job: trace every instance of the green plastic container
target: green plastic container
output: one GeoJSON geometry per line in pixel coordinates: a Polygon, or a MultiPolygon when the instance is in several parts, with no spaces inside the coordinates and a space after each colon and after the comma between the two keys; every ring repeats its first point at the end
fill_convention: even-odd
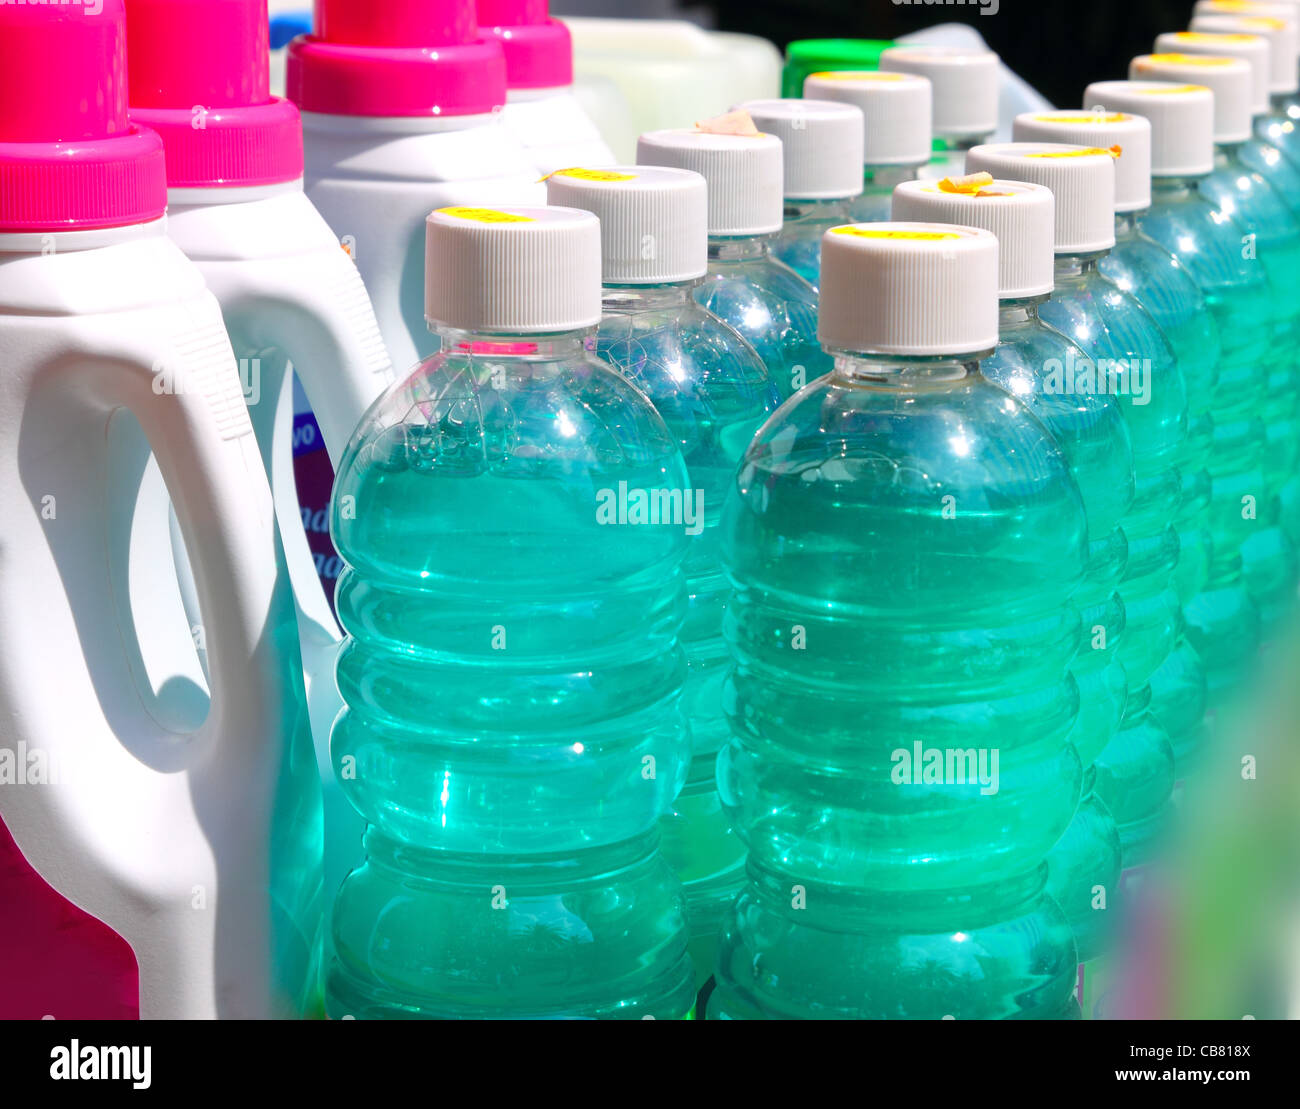
{"type": "Polygon", "coordinates": [[[881,52],[895,44],[889,40],[855,39],[811,39],[793,41],[787,46],[785,63],[782,75],[782,97],[801,97],[805,79],[811,73],[825,71],[856,70],[877,70],[881,52]]]}

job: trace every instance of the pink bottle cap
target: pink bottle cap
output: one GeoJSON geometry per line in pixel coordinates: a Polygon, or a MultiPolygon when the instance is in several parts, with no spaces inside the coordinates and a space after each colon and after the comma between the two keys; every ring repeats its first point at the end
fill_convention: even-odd
{"type": "Polygon", "coordinates": [[[130,118],[159,132],[166,147],[168,185],[173,188],[257,186],[292,181],[303,175],[303,154],[300,116],[293,103],[269,95],[269,28],[266,0],[126,0],[129,46],[130,118]]]}
{"type": "Polygon", "coordinates": [[[0,209],[0,233],[106,228],[147,222],[162,217],[167,202],[163,144],[157,135],[128,121],[124,0],[96,0],[95,5],[0,4],[0,209]]]}
{"type": "Polygon", "coordinates": [[[494,34],[501,43],[506,58],[508,87],[524,89],[568,86],[573,82],[573,52],[570,32],[565,24],[549,17],[549,0],[477,0],[478,21],[484,31],[494,34]]]}
{"type": "Polygon", "coordinates": [[[505,103],[506,63],[499,43],[480,39],[472,0],[316,0],[316,34],[297,37],[289,46],[287,95],[304,111],[335,115],[373,117],[454,116],[487,113],[505,103]]]}

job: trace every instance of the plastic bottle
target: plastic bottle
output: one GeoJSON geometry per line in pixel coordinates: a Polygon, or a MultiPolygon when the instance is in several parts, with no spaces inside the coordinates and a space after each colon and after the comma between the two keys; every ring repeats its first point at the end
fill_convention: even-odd
{"type": "Polygon", "coordinates": [[[408,365],[433,352],[434,343],[422,316],[424,220],[432,208],[462,204],[542,204],[545,190],[524,147],[498,117],[506,98],[505,60],[498,42],[479,39],[471,0],[317,0],[317,34],[296,39],[289,46],[288,95],[303,113],[306,194],[351,253],[371,298],[386,347],[395,365],[408,365]]]}
{"type": "Polygon", "coordinates": [[[1045,892],[1047,854],[1069,823],[1079,797],[1081,765],[1069,738],[1079,698],[1068,668],[1080,641],[1079,613],[1068,604],[1084,573],[1087,537],[1083,503],[1065,460],[1039,420],[980,374],[978,361],[997,345],[997,243],[989,231],[932,224],[884,223],[833,229],[824,246],[820,338],[835,355],[836,370],[781,406],[751,444],[724,513],[723,556],[733,587],[726,633],[735,664],[727,687],[733,739],[719,757],[719,790],[749,848],[749,883],[725,920],[709,1017],[980,1018],[1074,1016],[1075,943],[1061,910],[1045,892]]]}
{"type": "Polygon", "coordinates": [[[771,255],[772,239],[782,228],[782,157],[780,140],[772,135],[744,136],[717,134],[682,129],[649,132],[638,139],[637,163],[689,169],[703,175],[708,186],[709,267],[706,279],[695,291],[697,302],[737,329],[758,351],[783,398],[830,370],[832,364],[817,342],[817,291],[805,280],[771,255]]]}
{"type": "Polygon", "coordinates": [[[1152,206],[1137,216],[1140,230],[1172,251],[1199,285],[1218,324],[1222,345],[1222,360],[1213,397],[1215,439],[1207,462],[1211,480],[1210,530],[1212,557],[1208,588],[1184,605],[1188,634],[1205,664],[1210,705],[1221,705],[1224,694],[1240,680],[1260,641],[1259,616],[1243,585],[1241,548],[1252,526],[1241,517],[1241,491],[1262,485],[1263,425],[1259,418],[1260,394],[1258,367],[1267,355],[1275,295],[1261,264],[1246,257],[1248,239],[1234,222],[1202,193],[1200,185],[1213,168],[1213,96],[1206,87],[1156,82],[1112,81],[1094,83],[1085,92],[1085,102],[1101,110],[1142,115],[1152,123],[1152,206]]]}
{"type": "Polygon", "coordinates": [[[981,374],[1027,407],[1048,428],[1066,460],[1083,499],[1088,524],[1088,565],[1075,600],[1085,633],[1071,670],[1079,690],[1079,712],[1070,736],[1084,770],[1082,795],[1071,825],[1050,852],[1048,889],[1070,921],[1082,963],[1096,957],[1105,947],[1119,903],[1120,839],[1113,817],[1093,788],[1097,776],[1093,763],[1118,731],[1126,700],[1126,675],[1117,655],[1125,614],[1116,590],[1125,568],[1128,544],[1119,523],[1131,507],[1134,494],[1133,449],[1117,399],[1105,394],[1069,395],[1056,391],[1054,377],[1069,365],[1082,366],[1088,357],[1076,343],[1042,321],[1039,311],[1054,289],[1054,201],[1047,187],[1020,182],[994,181],[958,193],[929,182],[908,182],[897,187],[893,212],[900,221],[929,221],[983,228],[995,234],[999,242],[999,337],[997,349],[981,363],[981,374]]]}
{"type": "Polygon", "coordinates": [[[686,563],[688,610],[681,636],[688,667],[683,700],[691,732],[692,762],[686,785],[662,825],[664,854],[684,883],[697,983],[701,986],[713,972],[720,918],[744,882],[744,847],[732,831],[718,799],[715,770],[717,752],[730,736],[723,710],[722,684],[729,660],[721,632],[728,591],[718,552],[718,526],[722,505],[746,446],[779,399],[761,358],[737,331],[697,305],[692,294],[707,270],[707,201],[705,181],[696,173],[664,167],[640,166],[608,170],[562,170],[548,179],[549,203],[591,211],[601,220],[604,313],[594,350],[648,394],[684,455],[694,511],[686,563]],[[656,245],[647,258],[646,236],[656,245]]]}
{"type": "Polygon", "coordinates": [[[568,27],[548,15],[549,0],[477,0],[478,23],[484,37],[493,36],[500,42],[506,58],[508,94],[501,121],[518,139],[541,174],[572,166],[610,165],[616,159],[573,94],[573,47],[568,27]]]}
{"type": "Polygon", "coordinates": [[[1125,869],[1149,860],[1170,811],[1175,759],[1167,732],[1150,710],[1152,677],[1175,649],[1182,625],[1175,579],[1179,548],[1174,524],[1181,492],[1177,463],[1186,446],[1188,400],[1180,368],[1158,325],[1133,297],[1101,275],[1098,265],[1115,243],[1115,162],[1110,153],[1067,144],[1013,143],[977,147],[967,156],[969,172],[986,172],[1005,180],[1026,180],[1051,188],[1056,199],[1056,291],[1040,309],[1042,318],[1077,341],[1091,359],[1084,373],[1062,373],[1060,387],[1067,393],[1109,392],[1117,398],[1127,423],[1134,452],[1135,500],[1122,525],[1128,541],[1128,561],[1120,589],[1126,619],[1118,650],[1128,678],[1128,695],[1121,729],[1096,760],[1098,793],[1119,824],[1125,869]]]}
{"type": "Polygon", "coordinates": [[[292,598],[279,556],[272,501],[218,305],[195,267],[165,234],[166,181],[162,140],[128,120],[123,0],[103,0],[95,7],[0,5],[0,342],[5,352],[5,395],[0,433],[0,500],[6,507],[0,589],[0,1016],[30,1018],[262,1018],[300,1016],[311,1001],[320,910],[320,798],[310,747],[292,598]],[[182,604],[169,541],[169,496],[191,559],[201,623],[192,629],[182,604]]]}
{"type": "Polygon", "coordinates": [[[805,39],[787,43],[782,74],[782,96],[791,97],[807,94],[805,90],[806,81],[811,75],[832,71],[875,71],[878,67],[881,54],[894,43],[890,40],[853,39],[805,39]]]}
{"type": "Polygon", "coordinates": [[[931,152],[931,84],[926,78],[909,74],[856,71],[831,71],[811,74],[804,83],[804,95],[810,98],[842,101],[858,107],[865,117],[863,188],[861,195],[851,204],[850,214],[854,222],[889,221],[893,191],[898,184],[917,179],[920,168],[928,163],[931,152]]]}
{"type": "Polygon", "coordinates": [[[326,978],[327,1009],[331,1017],[684,1017],[696,996],[680,884],[658,849],[657,823],[687,778],[689,736],[679,702],[686,665],[677,637],[686,601],[681,563],[687,547],[683,500],[688,478],[679,449],[645,395],[584,347],[600,319],[600,228],[592,214],[563,208],[454,208],[429,216],[427,313],[443,348],[372,405],[340,465],[331,527],[347,567],[340,578],[337,609],[348,634],[337,675],[346,706],[333,727],[332,754],[348,797],[367,822],[366,863],[347,878],[334,903],[326,978]]]}
{"type": "Polygon", "coordinates": [[[327,877],[333,890],[355,861],[359,829],[335,786],[328,753],[329,727],[341,706],[332,673],[341,634],[321,585],[304,530],[294,468],[293,376],[299,377],[332,462],[337,462],[363,413],[393,377],[367,293],[351,259],[302,191],[301,125],[296,107],[267,93],[267,21],[265,0],[127,0],[132,119],[159,132],[165,144],[169,189],[168,234],[197,266],[220,304],[240,368],[253,425],[272,488],[297,604],[307,690],[327,807],[327,877]]]}
{"type": "Polygon", "coordinates": [[[881,53],[880,71],[907,73],[928,78],[932,87],[932,133],[943,145],[919,172],[923,179],[963,176],[966,152],[975,146],[988,141],[998,126],[999,77],[1000,65],[998,56],[990,50],[970,47],[931,45],[896,45],[881,53]]]}
{"type": "Polygon", "coordinates": [[[784,224],[771,246],[772,255],[805,278],[815,288],[819,281],[821,239],[828,228],[849,222],[851,201],[863,192],[863,157],[865,122],[862,111],[851,104],[798,98],[747,101],[737,106],[748,112],[759,130],[781,139],[783,160],[784,224]]]}
{"type": "Polygon", "coordinates": [[[1278,524],[1279,497],[1296,473],[1298,446],[1295,440],[1300,389],[1293,352],[1300,343],[1300,224],[1287,204],[1300,204],[1300,196],[1287,195],[1291,189],[1300,194],[1300,173],[1280,174],[1287,162],[1275,148],[1267,147],[1252,136],[1252,72],[1248,64],[1236,58],[1200,55],[1150,55],[1132,59],[1130,78],[1203,84],[1214,93],[1215,129],[1214,169],[1200,184],[1201,191],[1246,234],[1241,248],[1263,268],[1274,291],[1271,343],[1262,365],[1255,364],[1250,381],[1237,383],[1252,397],[1251,407],[1264,421],[1263,485],[1234,491],[1230,508],[1245,535],[1242,544],[1243,580],[1261,615],[1263,639],[1270,640],[1294,610],[1297,563],[1296,547],[1278,524]],[[1267,176],[1257,170],[1271,164],[1267,176]]]}
{"type": "MultiPolygon", "coordinates": [[[[1195,280],[1172,251],[1144,233],[1139,222],[1151,206],[1151,125],[1146,118],[1125,112],[1084,110],[1023,114],[1015,122],[1016,140],[1076,144],[1115,152],[1115,247],[1097,263],[1101,274],[1137,299],[1161,328],[1177,360],[1187,389],[1189,417],[1184,448],[1177,461],[1181,491],[1175,526],[1178,535],[1179,555],[1175,581],[1180,601],[1184,607],[1208,588],[1212,558],[1210,457],[1213,451],[1215,391],[1223,355],[1218,324],[1195,280]]],[[[1177,777],[1181,779],[1205,741],[1206,681],[1204,665],[1184,630],[1176,648],[1152,678],[1151,711],[1166,729],[1175,753],[1177,777]]]]}

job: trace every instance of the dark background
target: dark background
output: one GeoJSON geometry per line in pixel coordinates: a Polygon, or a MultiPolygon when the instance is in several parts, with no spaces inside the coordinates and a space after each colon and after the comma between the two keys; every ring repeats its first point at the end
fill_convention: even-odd
{"type": "Polygon", "coordinates": [[[741,31],[764,36],[783,48],[790,39],[832,37],[890,38],[939,23],[960,22],[972,24],[1006,63],[1059,107],[1077,107],[1085,86],[1093,80],[1126,78],[1129,58],[1150,51],[1159,32],[1187,29],[1194,0],[1001,0],[998,15],[981,15],[978,5],[898,5],[886,0],[679,0],[551,0],[553,13],[687,18],[723,30],[741,31]]]}

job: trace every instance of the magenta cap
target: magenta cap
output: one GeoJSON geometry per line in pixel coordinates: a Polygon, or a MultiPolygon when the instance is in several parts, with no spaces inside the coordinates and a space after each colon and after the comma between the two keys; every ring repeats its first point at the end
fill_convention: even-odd
{"type": "Polygon", "coordinates": [[[567,86],[573,83],[573,52],[570,32],[565,24],[549,17],[549,0],[477,0],[478,21],[484,32],[494,34],[504,49],[507,68],[507,83],[509,88],[541,88],[567,86]]]}
{"type": "Polygon", "coordinates": [[[93,5],[0,4],[0,192],[0,233],[107,228],[148,222],[162,217],[167,202],[163,144],[157,135],[128,121],[124,10],[122,0],[99,0],[93,5]]]}
{"type": "Polygon", "coordinates": [[[316,0],[316,34],[294,38],[288,50],[288,96],[303,111],[334,115],[374,117],[452,116],[489,113],[506,102],[506,61],[498,42],[480,39],[472,0],[316,0]]]}
{"type": "Polygon", "coordinates": [[[296,180],[304,172],[300,114],[292,103],[269,95],[269,26],[266,0],[126,0],[131,119],[158,131],[165,145],[169,188],[264,186],[296,180]]]}

